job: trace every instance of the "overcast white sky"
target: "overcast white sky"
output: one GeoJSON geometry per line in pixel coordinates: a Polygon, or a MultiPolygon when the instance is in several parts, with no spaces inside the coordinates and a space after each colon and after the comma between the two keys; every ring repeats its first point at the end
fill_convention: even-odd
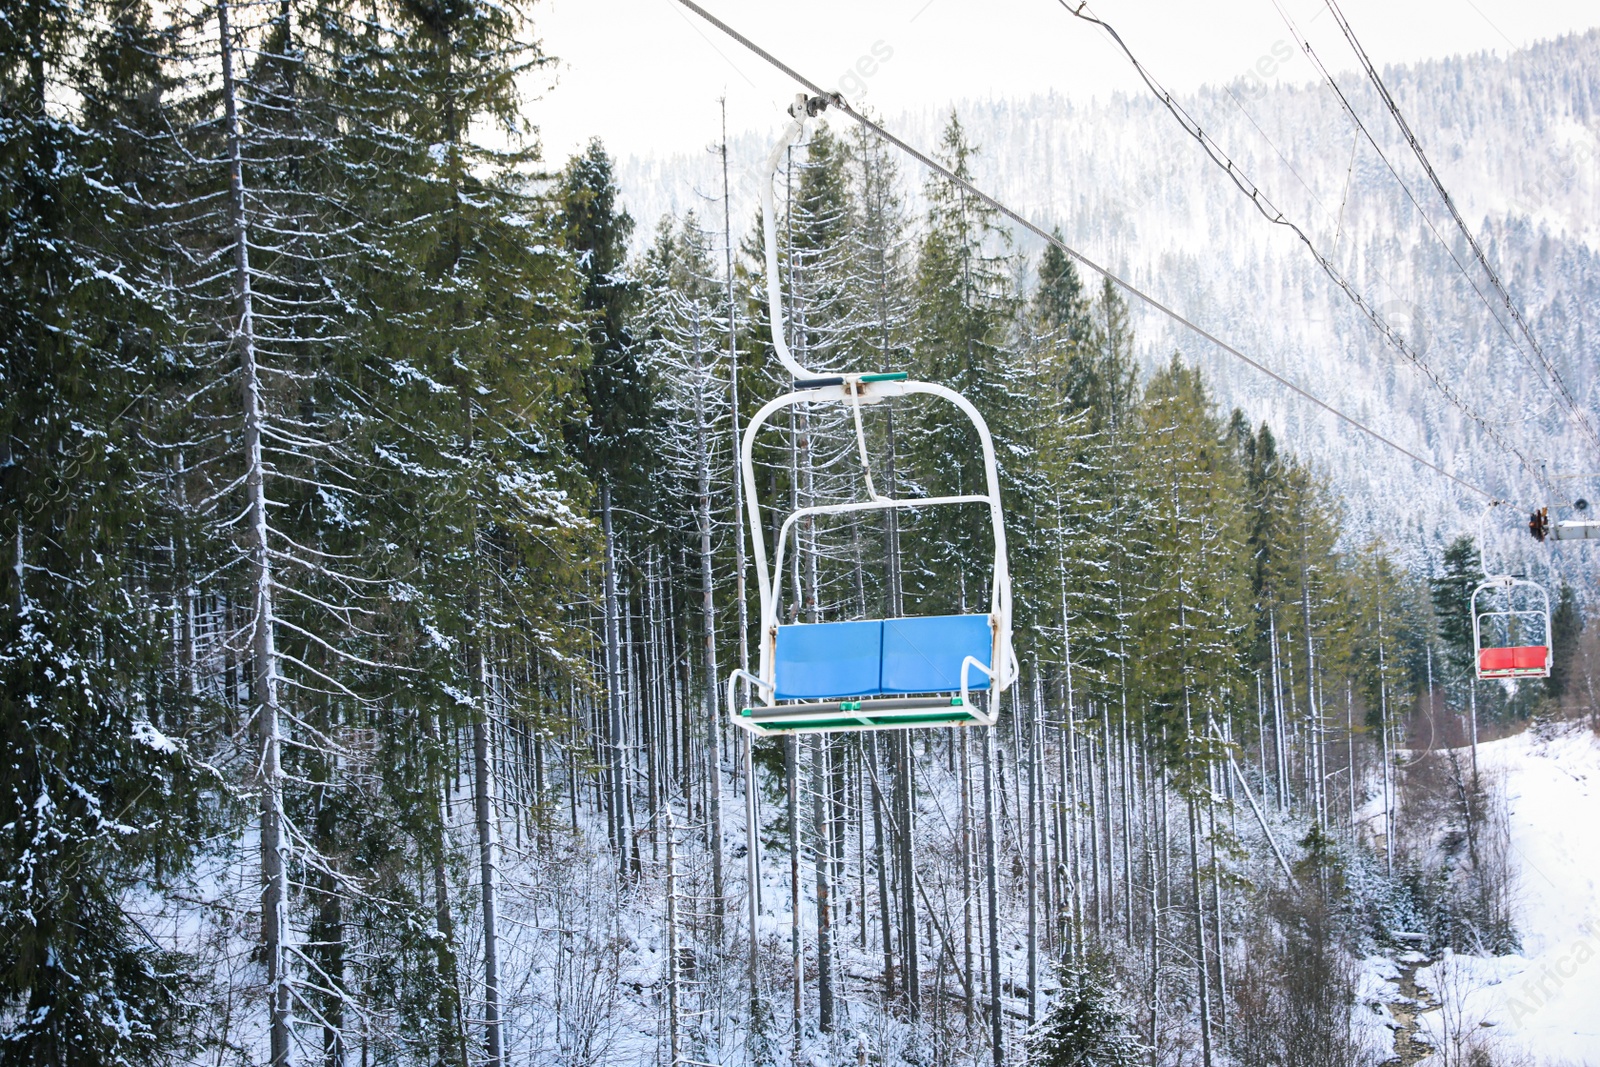
{"type": "MultiPolygon", "coordinates": [[[[1082,101],[1115,91],[1144,92],[1129,66],[1102,32],[1069,16],[1055,0],[814,0],[782,4],[765,0],[703,0],[705,6],[806,75],[885,116],[972,96],[1017,96],[1052,90],[1082,101]]],[[[796,87],[673,0],[539,0],[532,13],[546,52],[560,59],[554,82],[530,110],[542,133],[546,159],[557,164],[597,134],[619,156],[698,150],[718,137],[717,97],[727,95],[729,132],[775,128],[796,87]]],[[[1311,63],[1295,49],[1285,15],[1305,32],[1330,70],[1350,69],[1354,60],[1321,0],[1095,0],[1092,9],[1117,28],[1141,59],[1175,92],[1233,80],[1256,68],[1270,81],[1304,82],[1313,76],[1311,63]]],[[[1600,6],[1592,0],[1342,0],[1342,9],[1379,65],[1481,50],[1505,51],[1547,37],[1600,25],[1600,6]]]]}

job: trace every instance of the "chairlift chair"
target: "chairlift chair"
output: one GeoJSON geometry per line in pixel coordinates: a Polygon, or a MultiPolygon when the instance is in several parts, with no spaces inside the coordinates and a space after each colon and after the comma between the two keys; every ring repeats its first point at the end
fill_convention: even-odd
{"type": "Polygon", "coordinates": [[[910,380],[906,373],[818,374],[798,364],[785,344],[772,183],[785,151],[802,135],[805,118],[826,107],[826,99],[799,97],[789,113],[795,118],[774,150],[761,188],[772,342],[779,360],[794,377],[793,390],[763,405],[742,434],[740,459],[760,602],[760,645],[758,674],[736,669],[728,678],[728,705],[733,722],[757,736],[994,724],[999,697],[1018,675],[1011,630],[1011,593],[1004,523],[994,446],[985,420],[969,401],[944,385],[910,380]],[[780,624],[787,540],[804,519],[845,513],[985,505],[995,545],[988,613],[780,624]],[[831,403],[849,406],[868,499],[801,507],[783,516],[769,569],[763,515],[752,462],[755,439],[773,415],[794,405],[831,403]],[[984,492],[941,497],[890,498],[874,488],[860,409],[897,396],[934,396],[956,406],[972,423],[982,447],[985,473],[984,492]],[[745,680],[762,702],[751,707],[736,700],[736,684],[745,680]],[[973,692],[989,692],[987,709],[973,700],[973,692]]]}
{"type": "Polygon", "coordinates": [[[1550,614],[1548,593],[1541,584],[1507,575],[1489,577],[1474,589],[1470,601],[1472,617],[1476,675],[1479,679],[1546,678],[1550,676],[1550,614]],[[1542,644],[1484,644],[1484,621],[1505,619],[1508,636],[1514,624],[1534,626],[1542,637],[1542,644]],[[1505,610],[1479,610],[1479,596],[1495,589],[1505,594],[1505,610]],[[1532,589],[1540,608],[1517,608],[1512,598],[1514,590],[1532,589]]]}

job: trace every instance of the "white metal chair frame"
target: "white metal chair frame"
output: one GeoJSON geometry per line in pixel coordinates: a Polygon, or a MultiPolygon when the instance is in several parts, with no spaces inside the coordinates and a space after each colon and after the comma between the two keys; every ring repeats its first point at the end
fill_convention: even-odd
{"type": "MultiPolygon", "coordinates": [[[[753,733],[766,732],[741,713],[734,686],[743,679],[761,693],[766,708],[777,708],[775,662],[787,540],[799,521],[820,515],[980,504],[988,507],[994,550],[989,622],[993,640],[989,666],[968,655],[961,666],[960,700],[973,724],[992,725],[997,715],[998,698],[1019,674],[1012,642],[1012,607],[1008,557],[996,456],[990,431],[978,410],[957,392],[939,384],[908,380],[904,374],[818,374],[797,363],[785,342],[772,183],[785,153],[803,134],[805,115],[823,105],[800,96],[790,111],[794,119],[769,157],[766,178],[760,184],[765,239],[767,291],[773,346],[780,362],[795,377],[795,389],[765,404],[745,428],[741,442],[740,461],[760,602],[760,647],[758,675],[736,669],[728,679],[728,709],[734,722],[753,733]],[[753,463],[753,449],[758,433],[775,413],[799,404],[828,402],[849,404],[869,500],[807,506],[788,514],[779,527],[770,572],[753,463]],[[971,421],[981,443],[985,474],[985,493],[921,498],[891,498],[878,492],[873,483],[860,408],[907,395],[932,395],[955,405],[971,421]],[[991,698],[987,712],[971,705],[968,688],[972,669],[989,677],[991,698]]],[[[799,729],[784,732],[834,732],[864,729],[910,729],[927,723],[863,723],[799,729]]]]}

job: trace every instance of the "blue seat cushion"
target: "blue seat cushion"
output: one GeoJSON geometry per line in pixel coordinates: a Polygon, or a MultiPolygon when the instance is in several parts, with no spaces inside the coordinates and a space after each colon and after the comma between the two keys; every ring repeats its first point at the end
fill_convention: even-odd
{"type": "MultiPolygon", "coordinates": [[[[993,639],[988,615],[953,615],[894,619],[883,621],[880,691],[885,694],[954,692],[960,689],[962,663],[969,654],[987,668],[991,664],[993,639]]],[[[968,674],[969,689],[980,690],[989,688],[989,676],[973,668],[968,674]]]]}
{"type": "Polygon", "coordinates": [[[875,695],[879,693],[882,622],[866,621],[786,625],[778,627],[774,667],[775,699],[837,699],[875,695]]]}

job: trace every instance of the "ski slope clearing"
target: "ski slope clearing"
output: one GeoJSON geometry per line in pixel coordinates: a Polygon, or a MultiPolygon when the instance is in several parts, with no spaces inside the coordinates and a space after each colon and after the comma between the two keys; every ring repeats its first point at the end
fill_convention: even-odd
{"type": "Polygon", "coordinates": [[[1537,729],[1480,746],[1480,764],[1485,773],[1501,775],[1509,805],[1511,844],[1520,875],[1518,922],[1523,948],[1519,954],[1488,959],[1454,955],[1418,972],[1417,979],[1442,999],[1442,1008],[1423,1017],[1426,1039],[1435,1049],[1492,1046],[1506,1056],[1519,1052],[1533,1057],[1538,1064],[1600,1065],[1600,848],[1600,739],[1584,727],[1537,729]]]}

